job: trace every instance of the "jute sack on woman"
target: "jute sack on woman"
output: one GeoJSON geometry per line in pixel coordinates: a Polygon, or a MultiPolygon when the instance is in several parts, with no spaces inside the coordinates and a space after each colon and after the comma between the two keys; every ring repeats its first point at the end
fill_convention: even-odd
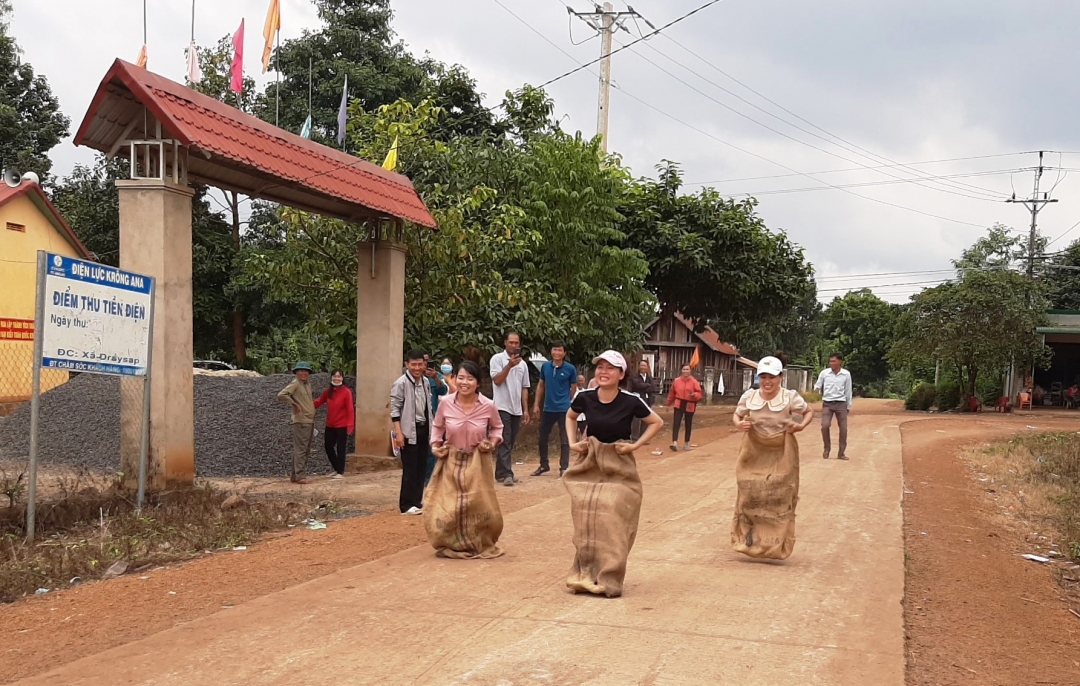
{"type": "Polygon", "coordinates": [[[462,559],[499,557],[504,553],[496,544],[503,530],[503,520],[495,491],[494,466],[491,454],[477,450],[470,454],[450,447],[448,456],[437,461],[424,496],[424,526],[430,542],[439,556],[462,559]]]}
{"type": "Polygon", "coordinates": [[[621,596],[627,558],[636,538],[642,499],[642,487],[633,454],[619,455],[612,444],[604,444],[590,437],[588,451],[571,464],[562,479],[570,497],[574,531],[573,541],[577,552],[567,583],[568,588],[575,592],[585,592],[612,597],[621,596]]]}
{"type": "Polygon", "coordinates": [[[799,480],[799,458],[798,445],[794,436],[785,432],[766,437],[752,429],[744,436],[736,468],[738,491],[730,542],[736,551],[755,558],[786,559],[793,550],[795,542],[795,511],[798,500],[799,480]]]}

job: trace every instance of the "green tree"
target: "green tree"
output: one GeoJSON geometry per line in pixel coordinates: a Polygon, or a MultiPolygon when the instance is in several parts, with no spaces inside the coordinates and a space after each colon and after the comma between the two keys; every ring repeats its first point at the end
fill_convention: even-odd
{"type": "Polygon", "coordinates": [[[60,110],[59,101],[53,94],[45,77],[34,73],[33,66],[20,58],[21,51],[10,31],[11,6],[7,0],[0,0],[0,165],[23,172],[32,171],[37,173],[42,181],[47,184],[52,163],[47,154],[68,134],[70,121],[60,110]]]}
{"type": "MultiPolygon", "coordinates": [[[[512,136],[459,136],[445,143],[428,134],[445,114],[427,100],[415,106],[403,100],[369,114],[353,103],[349,125],[352,147],[373,158],[399,138],[399,170],[409,176],[438,222],[438,231],[408,227],[404,237],[409,251],[406,285],[406,345],[453,353],[473,344],[495,350],[508,327],[518,329],[529,346],[542,347],[555,338],[563,338],[578,358],[607,346],[631,348],[639,344],[642,327],[655,305],[643,284],[648,266],[637,251],[622,248],[616,206],[628,178],[617,165],[603,165],[597,142],[559,132],[546,118],[552,104],[536,91],[527,90],[509,97],[510,109],[526,114],[515,123],[531,122],[532,132],[517,128],[512,136]]],[[[262,282],[273,297],[301,308],[310,322],[323,322],[323,332],[340,337],[343,346],[355,341],[356,243],[366,234],[363,227],[284,210],[284,239],[278,249],[251,251],[244,271],[248,279],[262,282]]]]}
{"type": "Polygon", "coordinates": [[[1080,310],[1080,240],[1077,240],[1047,262],[1043,269],[1044,275],[1044,282],[1047,286],[1050,305],[1053,309],[1062,310],[1080,310]]]}
{"type": "MultiPolygon", "coordinates": [[[[195,351],[198,356],[221,356],[228,348],[228,314],[231,308],[227,290],[232,269],[233,254],[229,227],[219,214],[212,210],[204,188],[198,188],[192,202],[193,306],[195,351]]],[[[77,165],[71,174],[58,182],[52,190],[51,198],[81,241],[103,263],[118,266],[120,261],[118,193],[115,180],[128,178],[128,161],[121,159],[108,160],[100,153],[91,166],[77,165]]]]}
{"type": "Polygon", "coordinates": [[[350,100],[356,100],[365,110],[372,111],[403,98],[415,105],[424,99],[431,99],[446,110],[444,118],[432,133],[449,136],[490,129],[493,120],[491,113],[483,107],[474,82],[462,67],[448,67],[432,59],[418,59],[410,54],[403,43],[397,40],[391,27],[392,13],[389,0],[314,0],[322,26],[315,31],[305,31],[301,37],[284,41],[272,56],[271,68],[281,72],[280,84],[270,83],[258,99],[259,117],[295,132],[299,131],[308,114],[309,91],[313,121],[312,139],[336,147],[337,120],[346,74],[348,78],[350,100]]]}
{"type": "Polygon", "coordinates": [[[855,384],[864,389],[871,384],[884,381],[890,373],[888,355],[895,341],[896,322],[900,314],[900,307],[886,302],[875,295],[868,289],[861,289],[833,299],[821,316],[822,334],[829,353],[838,352],[844,356],[846,366],[851,372],[855,384]]]}
{"type": "Polygon", "coordinates": [[[663,309],[677,310],[701,326],[710,323],[725,336],[766,322],[785,320],[797,306],[810,311],[817,294],[811,265],[805,260],[802,249],[791,242],[783,232],[771,232],[755,211],[755,200],[727,200],[708,187],[695,195],[680,194],[682,179],[677,164],[666,162],[658,168],[658,180],[644,179],[633,187],[620,211],[624,218],[620,226],[626,237],[624,246],[642,251],[650,267],[646,283],[663,309]]]}
{"type": "Polygon", "coordinates": [[[892,360],[909,365],[926,365],[928,361],[939,361],[945,369],[954,372],[960,383],[962,400],[975,395],[980,377],[996,378],[1012,361],[1031,361],[1039,365],[1047,363],[1049,353],[1035,329],[1044,322],[1047,302],[1043,285],[1006,266],[1009,240],[1002,240],[1002,233],[993,229],[966,252],[955,264],[966,269],[956,281],[923,290],[904,310],[897,322],[897,341],[891,354],[892,360]]]}
{"type": "MultiPolygon", "coordinates": [[[[187,84],[202,93],[250,114],[255,110],[256,94],[254,80],[246,74],[242,80],[241,93],[236,93],[231,88],[231,63],[233,52],[231,37],[227,35],[219,40],[215,47],[199,48],[198,55],[202,79],[199,84],[187,84]]],[[[243,293],[232,286],[231,279],[225,279],[221,293],[231,295],[232,303],[230,321],[232,342],[230,347],[233,359],[240,365],[244,365],[247,359],[244,302],[258,296],[252,292],[243,293]]],[[[232,263],[228,266],[229,274],[239,269],[239,257],[242,245],[242,232],[241,203],[245,200],[235,191],[221,191],[227,203],[226,211],[228,224],[231,231],[232,263]]],[[[215,300],[220,296],[216,293],[209,297],[215,300]]],[[[221,244],[219,239],[216,243],[220,251],[221,244]]]]}
{"type": "Polygon", "coordinates": [[[116,158],[109,160],[103,155],[98,155],[91,166],[77,164],[70,175],[54,186],[51,199],[74,232],[94,256],[97,261],[114,266],[119,266],[119,217],[118,194],[114,181],[128,178],[129,164],[127,160],[116,158]]]}

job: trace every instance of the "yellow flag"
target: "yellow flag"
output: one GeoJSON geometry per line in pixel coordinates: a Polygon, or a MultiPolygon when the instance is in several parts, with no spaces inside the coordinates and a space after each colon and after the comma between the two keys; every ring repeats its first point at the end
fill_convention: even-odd
{"type": "Polygon", "coordinates": [[[145,68],[147,64],[147,48],[145,44],[141,47],[136,60],[136,66],[141,68],[145,68]]]}
{"type": "Polygon", "coordinates": [[[391,147],[382,165],[384,169],[392,171],[396,170],[398,159],[398,139],[396,136],[391,147]]]}
{"type": "Polygon", "coordinates": [[[264,25],[263,34],[265,40],[262,58],[262,73],[267,72],[271,55],[272,45],[274,41],[275,34],[280,30],[280,4],[279,0],[271,0],[270,4],[264,25]]]}

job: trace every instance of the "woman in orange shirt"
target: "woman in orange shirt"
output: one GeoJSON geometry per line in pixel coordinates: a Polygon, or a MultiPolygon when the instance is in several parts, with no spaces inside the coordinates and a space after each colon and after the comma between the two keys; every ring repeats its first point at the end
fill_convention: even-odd
{"type": "Polygon", "coordinates": [[[680,424],[685,419],[684,451],[689,451],[693,419],[697,403],[703,398],[703,390],[698,381],[693,377],[690,365],[684,365],[681,369],[681,375],[673,381],[667,401],[668,406],[674,407],[673,430],[673,441],[670,447],[672,451],[678,452],[678,436],[680,424]]]}

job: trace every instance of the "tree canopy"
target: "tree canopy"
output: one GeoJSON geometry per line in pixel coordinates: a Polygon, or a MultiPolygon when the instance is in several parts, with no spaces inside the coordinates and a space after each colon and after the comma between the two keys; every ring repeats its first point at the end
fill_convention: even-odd
{"type": "Polygon", "coordinates": [[[650,267],[645,285],[653,292],[661,308],[678,311],[702,327],[708,324],[724,333],[770,320],[777,321],[789,318],[798,303],[804,306],[816,297],[812,266],[806,261],[802,249],[791,242],[783,232],[770,231],[755,211],[756,200],[727,200],[709,187],[696,194],[681,194],[682,179],[678,165],[668,161],[658,167],[658,179],[643,179],[630,187],[620,211],[623,216],[620,226],[626,237],[623,245],[642,251],[650,267]]]}
{"type": "Polygon", "coordinates": [[[0,0],[0,166],[16,169],[21,172],[34,171],[44,183],[48,181],[52,163],[47,154],[68,134],[70,121],[60,110],[60,106],[45,77],[35,73],[31,64],[22,60],[20,48],[9,32],[10,4],[5,0],[0,0]]]}
{"type": "Polygon", "coordinates": [[[1043,285],[1008,267],[1015,241],[996,226],[961,256],[956,265],[965,269],[955,281],[927,289],[915,296],[897,322],[897,340],[892,355],[898,362],[911,364],[936,361],[955,372],[964,398],[974,395],[980,374],[998,374],[1014,362],[1046,363],[1048,352],[1035,328],[1044,323],[1047,304],[1043,285]]]}
{"type": "Polygon", "coordinates": [[[821,318],[823,339],[829,355],[836,351],[843,355],[846,367],[851,371],[854,382],[862,387],[885,380],[890,372],[888,356],[895,339],[896,323],[901,311],[901,307],[886,302],[875,295],[868,289],[862,289],[834,299],[824,311],[821,318]]]}

